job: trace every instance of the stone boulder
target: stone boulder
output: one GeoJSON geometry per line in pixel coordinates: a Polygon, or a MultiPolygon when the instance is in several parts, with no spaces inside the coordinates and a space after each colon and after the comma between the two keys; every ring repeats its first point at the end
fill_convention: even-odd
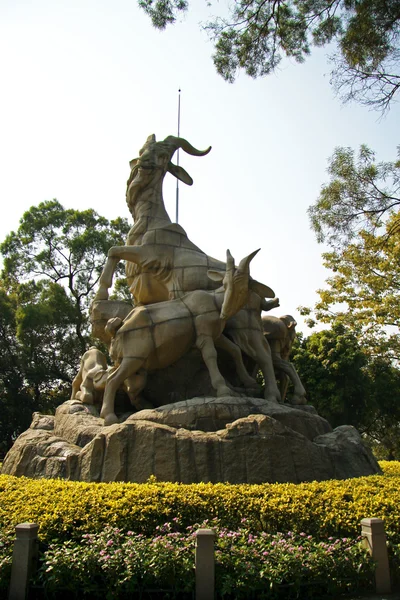
{"type": "Polygon", "coordinates": [[[19,437],[5,459],[2,472],[7,474],[97,482],[123,481],[144,482],[153,474],[158,480],[187,483],[206,482],[253,483],[276,482],[295,482],[347,478],[380,473],[380,469],[370,450],[364,445],[358,432],[353,427],[343,426],[332,430],[328,422],[319,416],[312,406],[291,406],[249,397],[202,397],[124,415],[119,423],[106,428],[95,407],[85,405],[78,401],[69,401],[58,407],[54,418],[35,413],[30,429],[19,437]]]}

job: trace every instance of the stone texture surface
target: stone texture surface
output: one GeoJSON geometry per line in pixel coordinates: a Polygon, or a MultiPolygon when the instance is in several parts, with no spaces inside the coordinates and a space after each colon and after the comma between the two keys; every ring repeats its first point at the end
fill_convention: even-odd
{"type": "MultiPolygon", "coordinates": [[[[246,393],[256,386],[246,369],[242,357],[243,352],[258,364],[265,381],[265,396],[268,400],[279,399],[270,350],[264,339],[261,323],[261,306],[267,298],[273,299],[275,295],[270,287],[249,277],[245,280],[239,276],[248,271],[249,257],[240,263],[235,273],[231,258],[225,262],[212,258],[191,242],[180,225],[172,223],[164,204],[162,187],[165,175],[169,173],[190,186],[194,181],[183,168],[170,162],[179,149],[192,156],[205,156],[212,149],[198,150],[183,138],[171,136],[157,142],[153,133],[147,139],[136,158],[130,161],[131,172],[127,182],[126,201],[134,221],[124,246],[110,247],[91,310],[93,335],[110,345],[110,357],[116,368],[107,378],[101,414],[108,426],[117,422],[114,406],[114,397],[117,389],[129,379],[127,386],[131,401],[136,408],[140,405],[141,396],[159,406],[169,401],[208,394],[209,381],[200,382],[186,390],[169,390],[170,400],[153,400],[152,381],[146,389],[145,375],[167,368],[184,356],[195,345],[199,348],[218,396],[230,393],[216,362],[214,345],[231,354],[231,361],[246,393]],[[128,304],[108,300],[115,270],[120,260],[126,261],[126,273],[135,308],[127,317],[128,304]],[[225,335],[221,334],[226,323],[229,328],[225,335]]],[[[277,299],[264,310],[277,305],[277,299]]]]}
{"type": "MultiPolygon", "coordinates": [[[[192,348],[181,358],[172,365],[159,371],[148,373],[146,385],[143,391],[143,397],[155,407],[163,406],[170,403],[174,403],[198,396],[216,396],[216,392],[212,387],[209,373],[199,350],[192,348]]],[[[227,384],[235,390],[244,392],[244,388],[238,376],[231,356],[223,350],[218,349],[218,367],[227,384]]],[[[254,367],[254,363],[246,357],[250,372],[254,367]]],[[[253,387],[251,395],[257,394],[257,390],[253,387]]],[[[260,387],[257,395],[262,395],[260,387]]]]}
{"type": "Polygon", "coordinates": [[[127,302],[107,300],[105,301],[96,301],[92,303],[90,311],[90,318],[92,326],[92,335],[109,345],[110,341],[110,337],[105,330],[108,320],[117,317],[121,318],[123,321],[133,309],[133,305],[127,302]]]}
{"type": "Polygon", "coordinates": [[[310,406],[293,407],[250,397],[192,398],[152,410],[145,410],[123,416],[120,423],[105,428],[96,408],[74,400],[66,402],[58,408],[54,418],[35,414],[30,429],[19,437],[5,459],[2,472],[7,474],[89,481],[126,481],[145,482],[152,474],[162,481],[252,483],[275,482],[295,482],[356,477],[380,472],[378,464],[353,427],[343,426],[332,431],[330,425],[310,406]]]}

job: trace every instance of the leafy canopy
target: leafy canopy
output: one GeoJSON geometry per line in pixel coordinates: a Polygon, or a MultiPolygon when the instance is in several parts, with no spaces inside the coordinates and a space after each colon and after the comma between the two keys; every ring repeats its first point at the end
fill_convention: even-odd
{"type": "Polygon", "coordinates": [[[333,427],[345,424],[352,425],[362,429],[366,424],[369,416],[368,395],[369,382],[364,369],[367,363],[367,357],[362,350],[354,333],[340,324],[334,324],[332,329],[314,333],[306,338],[300,338],[294,349],[292,359],[300,377],[307,387],[307,396],[309,403],[315,407],[320,415],[327,419],[333,427]]]}
{"type": "Polygon", "coordinates": [[[292,360],[301,379],[306,383],[308,400],[317,410],[319,414],[327,419],[333,427],[352,424],[362,433],[381,458],[393,459],[400,457],[400,371],[386,358],[371,356],[360,342],[357,332],[345,326],[337,320],[332,325],[332,329],[319,331],[305,338],[300,335],[293,349],[292,360]]]}
{"type": "Polygon", "coordinates": [[[4,259],[4,266],[0,281],[0,352],[1,358],[0,381],[0,455],[6,452],[18,435],[30,426],[33,410],[45,413],[54,411],[55,407],[69,397],[72,380],[76,373],[81,356],[90,342],[88,309],[110,246],[123,243],[129,229],[127,221],[123,219],[109,221],[92,210],[80,211],[64,208],[55,199],[32,207],[22,216],[18,230],[9,234],[0,246],[4,259]]]}
{"type": "MultiPolygon", "coordinates": [[[[325,241],[334,248],[339,248],[356,237],[363,230],[372,234],[383,230],[390,217],[394,217],[398,213],[400,206],[400,146],[398,150],[397,159],[391,162],[376,162],[375,153],[366,146],[362,144],[357,155],[353,149],[340,147],[335,149],[334,153],[330,160],[328,170],[331,180],[328,184],[323,185],[319,197],[314,205],[310,207],[308,211],[311,221],[311,225],[316,233],[319,242],[325,241]]],[[[393,218],[387,234],[396,232],[397,220],[393,218]]]]}
{"type": "MultiPolygon", "coordinates": [[[[233,82],[241,69],[254,78],[267,75],[276,69],[284,55],[302,63],[309,54],[312,46],[325,46],[334,41],[338,42],[336,54],[331,58],[334,67],[331,82],[343,100],[354,100],[382,110],[387,108],[400,87],[399,51],[400,19],[400,0],[236,0],[229,8],[229,16],[225,18],[217,17],[203,25],[215,42],[214,63],[218,73],[227,81],[233,82]]],[[[188,0],[138,0],[139,5],[150,17],[155,28],[163,29],[177,20],[178,15],[188,9],[188,0]]]]}
{"type": "MultiPolygon", "coordinates": [[[[318,290],[320,298],[315,307],[315,318],[325,323],[342,323],[356,332],[370,353],[399,361],[400,354],[400,161],[375,164],[373,153],[363,145],[356,161],[352,150],[340,148],[336,150],[330,164],[331,182],[323,187],[320,196],[315,205],[310,208],[311,223],[320,241],[326,241],[333,250],[323,254],[324,265],[334,273],[327,280],[325,289],[318,290]]],[[[303,308],[302,314],[310,314],[311,310],[303,308]]]]}
{"type": "MultiPolygon", "coordinates": [[[[129,230],[128,220],[119,218],[115,220],[109,221],[91,209],[83,211],[65,208],[56,200],[43,202],[30,208],[22,217],[18,230],[9,234],[0,246],[0,251],[4,256],[3,280],[6,287],[18,293],[21,306],[24,305],[25,319],[29,319],[29,314],[33,309],[23,303],[24,285],[41,286],[42,292],[56,296],[55,306],[60,306],[60,319],[64,310],[70,323],[74,325],[76,334],[81,344],[82,353],[86,349],[88,333],[88,310],[92,295],[96,287],[106,260],[108,250],[112,245],[122,245],[129,230]],[[60,302],[64,304],[62,310],[60,302]]],[[[37,311],[34,318],[39,318],[37,311]]]]}

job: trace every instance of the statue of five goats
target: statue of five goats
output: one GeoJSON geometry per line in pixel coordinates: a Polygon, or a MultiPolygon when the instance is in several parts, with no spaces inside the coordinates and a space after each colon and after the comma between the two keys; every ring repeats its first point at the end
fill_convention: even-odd
{"type": "MultiPolygon", "coordinates": [[[[165,208],[162,191],[164,177],[167,171],[186,184],[192,185],[193,180],[183,168],[170,162],[178,148],[194,156],[205,156],[211,148],[201,152],[182,138],[171,136],[160,142],[151,134],[135,159],[130,162],[131,172],[127,184],[126,200],[134,221],[125,245],[110,248],[93,305],[101,308],[107,306],[109,293],[117,263],[126,260],[126,274],[135,306],[128,315],[126,310],[107,320],[102,339],[108,341],[113,367],[107,367],[104,355],[92,347],[82,358],[79,372],[73,383],[72,397],[90,403],[104,391],[101,413],[106,426],[118,422],[114,406],[116,390],[124,385],[133,406],[140,409],[140,394],[145,386],[148,372],[164,368],[178,360],[193,346],[198,347],[210,375],[211,383],[218,396],[236,395],[224,379],[217,365],[217,349],[223,349],[231,356],[239,379],[245,388],[256,390],[258,386],[245,367],[242,352],[250,357],[261,371],[265,382],[265,399],[278,403],[286,393],[288,377],[294,384],[293,404],[306,404],[305,391],[293,366],[288,360],[287,344],[279,344],[274,337],[272,354],[265,323],[261,320],[261,311],[279,306],[279,301],[269,287],[251,278],[248,266],[258,250],[242,260],[237,268],[229,251],[225,263],[210,257],[194,244],[180,225],[172,223],[165,208]],[[280,391],[277,384],[274,367],[280,374],[280,391]]],[[[295,322],[292,318],[291,324],[275,328],[276,333],[293,338],[295,322]]]]}

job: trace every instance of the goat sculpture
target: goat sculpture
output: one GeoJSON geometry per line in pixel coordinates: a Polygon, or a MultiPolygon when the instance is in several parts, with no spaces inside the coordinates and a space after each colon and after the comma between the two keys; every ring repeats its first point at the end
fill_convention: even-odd
{"type": "MultiPolygon", "coordinates": [[[[95,300],[106,300],[116,266],[119,260],[127,260],[126,269],[128,282],[136,305],[147,304],[176,298],[195,289],[215,289],[219,286],[206,275],[209,269],[225,272],[226,264],[207,255],[190,241],[184,229],[177,224],[172,223],[165,208],[162,191],[163,179],[168,171],[187,185],[192,185],[193,180],[183,168],[172,164],[171,159],[176,150],[180,148],[193,156],[204,156],[210,151],[211,147],[204,151],[197,150],[183,138],[168,136],[163,142],[156,142],[155,135],[150,135],[139,153],[139,157],[130,162],[131,173],[127,183],[127,203],[134,220],[134,225],[128,234],[126,246],[117,246],[110,248],[107,261],[100,279],[95,300]]],[[[275,295],[270,288],[250,279],[249,283],[250,289],[271,298],[275,295]]]]}
{"type": "MultiPolygon", "coordinates": [[[[224,274],[226,267],[225,263],[208,256],[190,241],[182,227],[171,222],[164,205],[162,190],[164,176],[169,172],[190,186],[193,182],[186,171],[170,161],[178,147],[195,156],[203,156],[211,150],[199,151],[182,138],[168,136],[163,142],[156,142],[155,135],[150,135],[139,153],[139,157],[130,162],[131,173],[127,183],[127,203],[134,220],[134,225],[129,232],[126,246],[118,246],[110,248],[107,261],[100,279],[95,301],[107,300],[114,272],[119,260],[126,260],[126,274],[136,306],[151,304],[178,298],[191,291],[215,289],[218,284],[206,275],[210,269],[224,274]]],[[[267,286],[249,278],[248,286],[258,297],[258,307],[252,310],[252,321],[258,324],[244,331],[242,320],[240,326],[232,326],[236,333],[235,341],[240,349],[223,335],[218,341],[218,346],[230,352],[235,362],[239,377],[246,386],[254,388],[257,384],[246,371],[239,350],[251,350],[250,356],[260,365],[266,382],[265,397],[276,401],[281,397],[275,380],[270,350],[264,339],[260,321],[262,301],[266,298],[274,298],[274,292],[267,286]],[[239,336],[237,329],[242,330],[239,336]]],[[[228,323],[229,331],[232,324],[228,323]]]]}
{"type": "Polygon", "coordinates": [[[213,291],[198,290],[190,292],[180,298],[134,308],[116,331],[110,347],[110,353],[116,369],[107,377],[101,413],[101,417],[105,419],[105,426],[118,422],[114,410],[114,400],[117,389],[128,378],[131,382],[136,394],[140,393],[145,384],[147,372],[165,368],[180,358],[195,344],[201,353],[210,375],[212,385],[219,396],[235,394],[227,385],[217,366],[217,355],[214,343],[220,336],[228,319],[245,305],[248,297],[249,265],[257,250],[241,261],[236,270],[234,266],[234,261],[228,250],[225,275],[219,271],[209,271],[209,277],[216,281],[223,282],[223,286],[213,291]],[[139,379],[135,387],[134,380],[135,376],[139,379]]]}
{"type": "Polygon", "coordinates": [[[173,164],[170,159],[179,148],[194,156],[204,156],[210,151],[211,147],[204,151],[197,150],[182,138],[168,136],[163,142],[156,142],[155,135],[150,135],[139,153],[139,157],[130,162],[131,173],[127,183],[126,200],[134,221],[134,225],[128,234],[126,246],[111,247],[100,281],[95,300],[108,300],[108,290],[111,286],[113,274],[119,260],[125,259],[127,279],[136,305],[152,303],[172,299],[196,289],[214,289],[218,286],[207,277],[207,270],[212,269],[225,272],[225,264],[221,261],[209,257],[190,241],[184,229],[177,224],[172,223],[165,208],[162,191],[164,176],[169,172],[188,185],[192,185],[193,180],[183,168],[173,164]]]}
{"type": "Polygon", "coordinates": [[[280,380],[280,389],[282,400],[284,402],[287,391],[288,383],[289,378],[294,386],[294,392],[291,400],[291,404],[299,405],[307,403],[306,398],[306,392],[294,366],[289,360],[289,358],[293,343],[296,337],[295,327],[297,324],[294,318],[289,315],[285,315],[279,318],[272,316],[264,316],[262,319],[262,325],[265,337],[271,349],[273,365],[277,373],[280,380]]]}

